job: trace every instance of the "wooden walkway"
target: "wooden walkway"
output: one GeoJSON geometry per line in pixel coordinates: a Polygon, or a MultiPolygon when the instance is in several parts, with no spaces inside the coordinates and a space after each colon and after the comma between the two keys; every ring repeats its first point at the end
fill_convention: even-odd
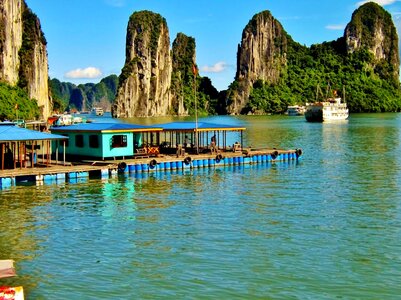
{"type": "Polygon", "coordinates": [[[139,172],[164,171],[176,169],[181,169],[248,164],[268,163],[272,163],[280,161],[296,161],[302,153],[301,149],[289,150],[267,149],[242,149],[241,151],[231,152],[223,152],[200,154],[191,154],[183,153],[179,156],[175,155],[159,155],[151,157],[144,157],[132,159],[106,160],[90,160],[72,163],[70,162],[64,164],[60,162],[52,161],[48,164],[35,164],[34,167],[27,167],[5,170],[0,170],[0,188],[10,186],[20,181],[60,181],[72,178],[96,176],[107,177],[113,174],[129,172],[139,172]]]}

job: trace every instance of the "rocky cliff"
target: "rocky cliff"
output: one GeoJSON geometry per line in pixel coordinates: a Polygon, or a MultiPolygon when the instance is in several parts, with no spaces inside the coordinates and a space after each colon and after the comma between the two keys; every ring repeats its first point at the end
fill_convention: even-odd
{"type": "Polygon", "coordinates": [[[22,43],[22,0],[4,0],[0,2],[0,75],[0,79],[13,85],[17,84],[19,76],[19,70],[20,62],[18,53],[22,43]]]}
{"type": "Polygon", "coordinates": [[[374,55],[375,60],[373,64],[373,68],[380,66],[383,61],[394,67],[388,75],[397,81],[399,81],[399,68],[400,64],[398,44],[398,35],[390,14],[377,4],[372,2],[370,2],[362,6],[353,13],[351,21],[347,26],[345,30],[344,36],[348,53],[352,53],[362,49],[366,49],[374,55]]]}
{"type": "Polygon", "coordinates": [[[0,80],[13,86],[17,85],[22,88],[26,89],[30,98],[37,100],[41,113],[41,118],[47,119],[51,110],[51,103],[49,98],[48,77],[48,62],[46,46],[46,41],[42,32],[39,20],[36,15],[32,13],[23,0],[1,0],[0,6],[0,80]]]}
{"type": "Polygon", "coordinates": [[[273,84],[277,82],[283,69],[286,65],[287,39],[287,34],[280,23],[273,17],[269,11],[264,11],[254,16],[243,31],[241,43],[238,47],[237,58],[237,70],[235,79],[238,86],[231,90],[229,97],[231,102],[227,109],[228,113],[233,114],[240,114],[247,102],[253,84],[258,80],[262,80],[273,84]]]}
{"type": "Polygon", "coordinates": [[[147,11],[140,11],[131,15],[127,28],[126,51],[126,61],[119,79],[119,86],[112,110],[113,117],[122,117],[120,118],[159,116],[167,115],[171,107],[171,103],[169,91],[171,80],[171,67],[170,44],[169,32],[165,19],[158,14],[147,11]]]}
{"type": "Polygon", "coordinates": [[[195,38],[189,37],[182,33],[178,33],[173,43],[172,50],[172,76],[171,91],[172,107],[177,115],[189,115],[189,104],[190,100],[188,98],[187,92],[193,90],[194,75],[193,72],[193,66],[196,67],[195,60],[196,62],[195,45],[195,38]]]}

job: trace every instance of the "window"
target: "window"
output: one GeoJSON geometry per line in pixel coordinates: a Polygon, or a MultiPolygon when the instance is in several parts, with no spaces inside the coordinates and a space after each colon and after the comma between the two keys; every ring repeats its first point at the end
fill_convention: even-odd
{"type": "Polygon", "coordinates": [[[84,146],[84,140],[83,135],[76,135],[75,138],[75,146],[81,148],[85,147],[84,146]]]}
{"type": "Polygon", "coordinates": [[[120,148],[127,147],[127,135],[114,135],[112,138],[112,147],[115,148],[120,148]]]}
{"type": "Polygon", "coordinates": [[[90,135],[89,138],[89,144],[90,148],[99,148],[99,140],[98,135],[90,135]]]}

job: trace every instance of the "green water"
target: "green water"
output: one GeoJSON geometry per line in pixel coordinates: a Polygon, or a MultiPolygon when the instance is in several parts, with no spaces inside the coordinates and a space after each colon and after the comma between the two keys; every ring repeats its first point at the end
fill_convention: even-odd
{"type": "Polygon", "coordinates": [[[242,123],[247,126],[244,144],[256,147],[303,148],[304,155],[299,162],[241,166],[212,169],[201,169],[185,172],[165,172],[146,175],[127,175],[101,180],[92,179],[70,183],[36,186],[16,186],[0,192],[0,259],[12,258],[16,261],[18,277],[0,281],[0,285],[23,285],[27,299],[397,299],[401,293],[401,145],[401,114],[364,114],[352,115],[349,121],[337,124],[313,124],[305,122],[303,118],[280,116],[211,118],[211,121],[242,123]]]}

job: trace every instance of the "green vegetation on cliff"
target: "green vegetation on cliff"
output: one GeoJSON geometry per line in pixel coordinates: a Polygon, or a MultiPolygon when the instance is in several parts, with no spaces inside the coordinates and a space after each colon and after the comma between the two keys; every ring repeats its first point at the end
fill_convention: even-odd
{"type": "MultiPolygon", "coordinates": [[[[160,36],[162,23],[167,29],[167,24],[165,19],[159,14],[149,11],[144,11],[136,12],[131,15],[128,26],[128,32],[136,32],[136,41],[139,42],[143,41],[143,39],[147,38],[147,34],[150,34],[149,39],[149,44],[151,51],[151,57],[157,57],[156,52],[158,48],[158,40],[160,36]]],[[[127,48],[131,46],[127,44],[127,48]]]]}
{"type": "MultiPolygon", "coordinates": [[[[358,38],[359,42],[358,47],[362,49],[366,48],[373,49],[380,43],[382,54],[389,63],[394,66],[400,64],[399,54],[398,39],[397,31],[392,20],[392,16],[379,5],[373,2],[369,2],[361,6],[353,13],[351,21],[347,26],[346,31],[346,35],[352,38],[358,38]],[[380,28],[379,32],[376,31],[380,28]]],[[[398,76],[399,70],[392,70],[393,73],[385,75],[392,75],[392,80],[399,80],[398,76]]]]}
{"type": "Polygon", "coordinates": [[[60,112],[72,110],[88,110],[95,106],[101,106],[105,109],[109,109],[115,97],[118,84],[118,77],[115,75],[111,75],[104,78],[97,84],[91,83],[77,85],[67,82],[61,82],[57,79],[50,79],[49,84],[54,105],[54,111],[58,111],[60,112]]]}
{"type": "Polygon", "coordinates": [[[196,98],[198,113],[202,115],[214,114],[218,113],[218,98],[219,94],[212,84],[211,80],[207,77],[202,77],[198,75],[197,69],[194,77],[194,69],[196,66],[194,62],[195,58],[196,45],[194,37],[189,37],[182,33],[178,33],[176,38],[173,43],[172,50],[172,64],[171,93],[175,96],[175,100],[172,104],[173,108],[172,114],[178,114],[179,101],[182,101],[185,109],[188,110],[189,115],[195,115],[195,89],[196,91],[196,98]]]}
{"type": "Polygon", "coordinates": [[[244,109],[243,113],[253,112],[280,113],[284,112],[288,105],[299,104],[315,101],[317,87],[319,86],[323,89],[330,84],[331,90],[337,90],[346,101],[351,112],[384,112],[401,110],[401,93],[399,84],[389,79],[392,66],[384,62],[372,69],[373,56],[368,50],[360,50],[350,54],[346,54],[342,38],[334,42],[314,45],[310,48],[304,47],[294,42],[290,43],[287,56],[288,62],[288,68],[283,72],[278,84],[274,85],[259,81],[255,83],[251,92],[248,103],[244,109]],[[341,94],[344,88],[345,95],[341,94]]]}
{"type": "Polygon", "coordinates": [[[39,109],[36,100],[29,98],[26,92],[22,89],[18,87],[12,87],[4,83],[0,83],[0,121],[9,120],[21,119],[30,120],[36,120],[39,116],[39,109]]]}
{"type": "Polygon", "coordinates": [[[33,71],[34,63],[35,46],[37,42],[39,42],[44,45],[48,44],[41,29],[40,23],[38,17],[28,8],[23,1],[23,13],[22,17],[23,25],[22,44],[19,51],[19,55],[21,63],[19,70],[19,79],[18,86],[24,89],[28,88],[28,78],[33,71]]]}
{"type": "MultiPolygon", "coordinates": [[[[335,41],[318,44],[307,47],[294,42],[291,37],[287,35],[286,67],[282,69],[278,83],[265,82],[258,80],[253,84],[248,101],[240,113],[283,113],[289,105],[316,101],[316,92],[318,85],[323,89],[330,85],[331,91],[336,90],[346,101],[351,112],[382,112],[401,111],[401,93],[399,77],[399,61],[398,37],[390,14],[380,6],[374,3],[367,3],[356,10],[342,37],[335,41]]],[[[244,87],[244,81],[234,81],[229,88],[228,95],[238,95],[244,87]]],[[[332,95],[320,95],[324,98],[332,95]]]]}

